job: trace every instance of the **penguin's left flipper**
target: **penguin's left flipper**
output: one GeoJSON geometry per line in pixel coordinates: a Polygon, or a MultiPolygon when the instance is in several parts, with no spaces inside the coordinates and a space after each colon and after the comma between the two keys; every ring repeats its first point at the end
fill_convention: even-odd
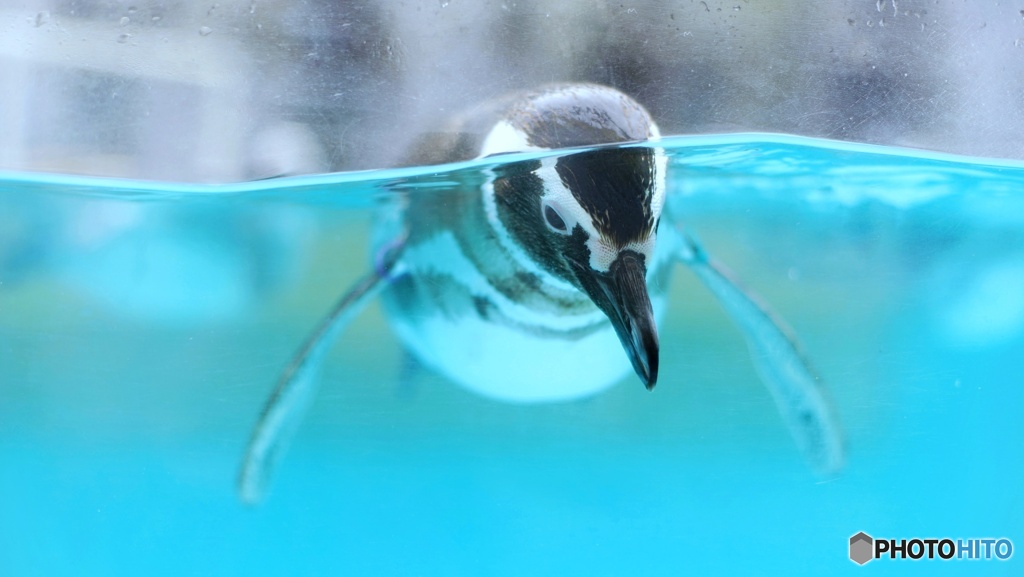
{"type": "Polygon", "coordinates": [[[773,312],[755,296],[743,290],[724,268],[712,260],[692,236],[677,229],[679,244],[676,250],[677,259],[688,266],[716,298],[746,339],[755,366],[763,382],[772,394],[779,410],[805,457],[820,475],[833,475],[842,468],[844,460],[844,441],[837,415],[820,379],[802,353],[794,337],[782,324],[773,312]]]}
{"type": "Polygon", "coordinates": [[[258,503],[265,494],[277,462],[296,431],[317,388],[319,369],[326,353],[344,329],[365,306],[387,286],[389,280],[402,274],[402,264],[399,258],[405,243],[403,239],[393,243],[381,251],[374,270],[362,278],[344,294],[303,344],[280,377],[275,388],[265,404],[260,417],[251,434],[238,479],[238,491],[242,501],[251,504],[258,503]]]}

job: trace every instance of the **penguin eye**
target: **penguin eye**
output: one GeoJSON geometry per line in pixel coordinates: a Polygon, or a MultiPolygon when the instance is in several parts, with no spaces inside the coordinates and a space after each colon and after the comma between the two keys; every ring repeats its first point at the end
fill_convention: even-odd
{"type": "Polygon", "coordinates": [[[543,210],[545,219],[550,227],[556,231],[561,232],[567,232],[567,226],[565,222],[553,207],[549,205],[545,205],[543,210]]]}

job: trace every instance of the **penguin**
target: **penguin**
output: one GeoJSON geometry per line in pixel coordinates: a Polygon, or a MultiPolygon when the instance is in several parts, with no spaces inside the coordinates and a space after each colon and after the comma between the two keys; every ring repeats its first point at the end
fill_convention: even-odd
{"type": "Polygon", "coordinates": [[[627,94],[603,85],[579,83],[551,85],[488,102],[452,119],[441,131],[425,134],[411,149],[403,164],[418,166],[477,159],[494,159],[487,169],[463,177],[449,194],[395,192],[379,209],[374,227],[372,267],[339,300],[304,343],[280,377],[251,434],[237,482],[243,502],[261,501],[280,455],[298,425],[316,389],[318,368],[333,342],[366,304],[379,297],[394,334],[420,363],[477,394],[505,402],[536,403],[566,401],[600,393],[632,372],[648,390],[658,382],[660,346],[657,327],[665,311],[669,275],[677,263],[685,264],[717,299],[746,339],[758,372],[811,466],[824,475],[834,474],[842,467],[844,448],[838,420],[821,381],[790,332],[762,301],[742,288],[669,213],[665,207],[667,160],[658,127],[647,110],[627,94]]]}

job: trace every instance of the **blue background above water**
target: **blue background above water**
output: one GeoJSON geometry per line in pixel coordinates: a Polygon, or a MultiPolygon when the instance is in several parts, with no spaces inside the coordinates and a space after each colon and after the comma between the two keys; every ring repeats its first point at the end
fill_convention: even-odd
{"type": "Polygon", "coordinates": [[[246,436],[274,380],[298,344],[344,288],[365,271],[373,199],[394,187],[420,194],[443,194],[455,171],[480,169],[480,164],[301,178],[211,188],[8,173],[0,183],[0,575],[667,574],[1022,574],[1024,397],[1024,168],[1015,164],[765,135],[670,139],[672,209],[745,284],[760,293],[795,329],[835,399],[847,436],[849,463],[836,479],[819,479],[805,466],[751,365],[741,337],[686,270],[677,271],[662,335],[662,381],[650,394],[633,377],[589,400],[523,407],[481,399],[424,370],[411,369],[375,305],[354,323],[329,356],[319,395],[263,506],[249,509],[238,502],[233,483],[246,436]],[[847,539],[860,530],[877,537],[1009,537],[1019,548],[1008,562],[874,561],[860,568],[847,559],[847,539]]]}

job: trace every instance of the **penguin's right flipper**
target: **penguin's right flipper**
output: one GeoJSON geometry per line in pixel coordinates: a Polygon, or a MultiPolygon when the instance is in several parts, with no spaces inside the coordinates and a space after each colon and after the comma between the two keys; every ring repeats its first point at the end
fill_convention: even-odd
{"type": "Polygon", "coordinates": [[[275,389],[267,400],[260,417],[251,434],[238,479],[238,489],[241,500],[251,504],[259,503],[265,493],[277,462],[297,429],[316,390],[318,382],[317,375],[325,355],[342,331],[367,304],[387,286],[388,280],[401,274],[402,266],[399,257],[404,247],[404,238],[383,249],[374,270],[365,276],[346,292],[303,344],[279,379],[275,389]]]}
{"type": "Polygon", "coordinates": [[[771,310],[754,295],[742,289],[726,270],[707,255],[693,236],[677,229],[679,244],[676,254],[677,259],[688,266],[716,298],[746,339],[752,360],[762,380],[773,396],[779,411],[804,455],[817,472],[824,475],[836,474],[842,467],[845,453],[843,436],[835,410],[819,378],[801,351],[796,339],[771,310]]]}

